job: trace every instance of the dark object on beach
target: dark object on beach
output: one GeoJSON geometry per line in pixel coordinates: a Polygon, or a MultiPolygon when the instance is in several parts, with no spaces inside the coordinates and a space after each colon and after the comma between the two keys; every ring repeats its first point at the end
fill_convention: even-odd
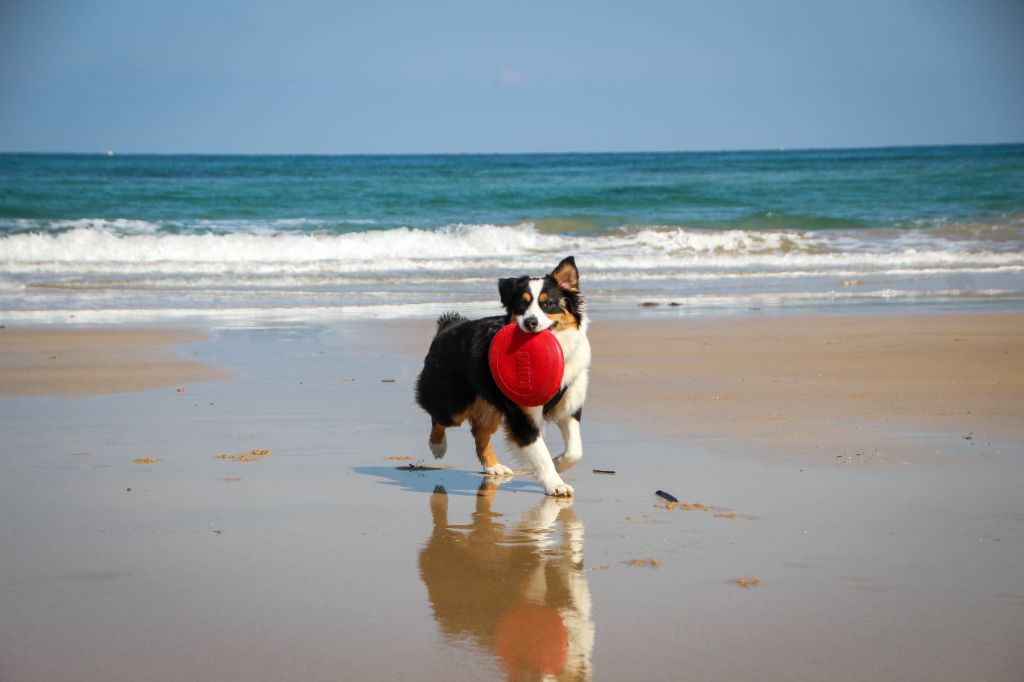
{"type": "Polygon", "coordinates": [[[656,495],[672,503],[678,503],[678,499],[673,495],[661,490],[657,490],[656,495]]]}
{"type": "Polygon", "coordinates": [[[660,303],[654,302],[642,302],[639,307],[656,307],[660,305],[660,303]]]}
{"type": "Polygon", "coordinates": [[[381,379],[381,382],[384,383],[396,383],[396,379],[381,379]]]}
{"type": "Polygon", "coordinates": [[[593,469],[593,473],[596,474],[600,474],[615,475],[617,471],[611,470],[610,470],[593,469]]]}
{"type": "Polygon", "coordinates": [[[406,471],[428,471],[443,470],[451,467],[448,465],[440,465],[418,464],[410,464],[397,467],[395,469],[406,471]]]}

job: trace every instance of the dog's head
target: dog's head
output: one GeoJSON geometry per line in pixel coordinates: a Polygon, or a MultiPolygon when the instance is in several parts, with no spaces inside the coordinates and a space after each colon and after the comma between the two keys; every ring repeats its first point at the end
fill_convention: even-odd
{"type": "Polygon", "coordinates": [[[524,331],[533,333],[548,329],[555,331],[581,327],[583,323],[583,301],[579,290],[578,273],[573,256],[569,256],[561,261],[550,274],[543,277],[502,278],[498,283],[501,302],[508,314],[509,320],[516,323],[524,331]]]}

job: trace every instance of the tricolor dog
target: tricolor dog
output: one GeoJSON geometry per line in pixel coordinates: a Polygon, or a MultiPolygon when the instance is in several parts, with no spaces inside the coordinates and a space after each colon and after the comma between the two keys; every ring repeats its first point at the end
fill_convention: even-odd
{"type": "Polygon", "coordinates": [[[491,437],[502,424],[517,458],[534,473],[549,496],[571,496],[574,490],[558,475],[576,464],[582,456],[580,424],[587,387],[591,351],[587,335],[588,322],[579,288],[578,271],[573,257],[564,258],[551,273],[541,277],[502,278],[497,282],[501,301],[507,315],[470,320],[456,313],[446,313],[437,320],[437,329],[416,384],[416,401],[431,416],[430,448],[436,458],[443,457],[447,449],[446,430],[469,420],[477,454],[486,475],[512,475],[512,470],[500,462],[491,446],[491,437]],[[519,405],[500,391],[492,376],[487,356],[492,339],[503,326],[515,322],[523,332],[538,333],[549,330],[562,346],[565,370],[559,390],[546,404],[534,407],[519,405]],[[552,459],[543,437],[544,419],[557,422],[565,442],[564,452],[552,459]]]}

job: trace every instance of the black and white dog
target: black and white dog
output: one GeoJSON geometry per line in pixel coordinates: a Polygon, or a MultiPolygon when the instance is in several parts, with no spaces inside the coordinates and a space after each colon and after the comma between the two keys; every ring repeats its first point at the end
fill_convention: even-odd
{"type": "Polygon", "coordinates": [[[436,458],[443,457],[447,449],[446,430],[469,419],[478,457],[487,475],[512,475],[512,470],[500,462],[490,445],[491,438],[502,423],[516,455],[543,485],[547,495],[570,496],[574,490],[558,475],[576,464],[582,456],[580,424],[587,387],[591,350],[587,335],[588,323],[578,281],[578,271],[572,256],[561,261],[551,273],[542,277],[505,278],[498,281],[501,304],[508,314],[471,321],[457,313],[446,313],[437,320],[437,330],[416,385],[416,401],[431,417],[430,448],[436,458]],[[534,333],[550,330],[562,346],[565,362],[562,383],[556,395],[543,406],[530,407],[517,404],[503,394],[492,377],[487,356],[491,341],[500,328],[513,321],[524,331],[534,333]],[[565,450],[553,460],[543,438],[544,419],[555,421],[560,428],[565,444],[565,450]]]}

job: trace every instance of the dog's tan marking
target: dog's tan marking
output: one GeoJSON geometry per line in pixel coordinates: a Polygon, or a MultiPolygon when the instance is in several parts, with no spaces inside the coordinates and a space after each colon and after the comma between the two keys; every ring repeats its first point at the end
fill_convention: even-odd
{"type": "Polygon", "coordinates": [[[531,294],[527,292],[528,293],[524,293],[522,297],[524,302],[528,304],[532,301],[532,296],[531,294]]]}
{"type": "Polygon", "coordinates": [[[460,413],[453,415],[451,419],[451,423],[443,425],[442,428],[455,428],[460,427],[465,420],[469,417],[475,407],[472,405],[464,411],[460,413]]]}
{"type": "Polygon", "coordinates": [[[579,324],[575,317],[567,310],[562,309],[555,313],[544,313],[555,323],[553,329],[563,330],[574,328],[578,328],[579,324]]]}
{"type": "Polygon", "coordinates": [[[443,442],[445,435],[445,427],[437,423],[433,424],[429,438],[429,442],[434,445],[439,445],[443,442]]]}
{"type": "Polygon", "coordinates": [[[546,292],[542,292],[539,296],[538,300],[541,304],[542,303],[546,302],[549,298],[548,294],[546,292]]]}
{"type": "Polygon", "coordinates": [[[466,414],[470,422],[478,459],[485,470],[490,467],[498,466],[500,462],[491,445],[491,438],[498,429],[502,420],[502,414],[496,409],[482,399],[477,399],[466,414]]]}

